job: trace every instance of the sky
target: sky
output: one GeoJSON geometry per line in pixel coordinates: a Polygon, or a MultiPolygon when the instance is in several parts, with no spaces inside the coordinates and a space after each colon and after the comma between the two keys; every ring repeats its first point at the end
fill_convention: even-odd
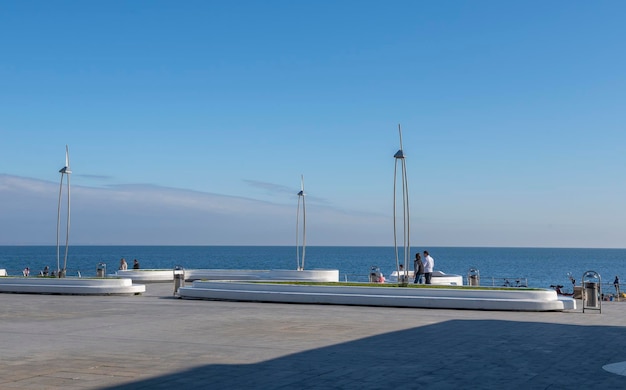
{"type": "Polygon", "coordinates": [[[301,176],[305,186],[307,245],[393,246],[394,176],[401,124],[407,178],[411,246],[595,247],[626,248],[626,181],[626,98],[625,3],[621,1],[308,1],[24,1],[0,2],[0,245],[55,245],[57,205],[66,144],[70,151],[71,215],[70,243],[74,245],[295,245],[301,176]]]}

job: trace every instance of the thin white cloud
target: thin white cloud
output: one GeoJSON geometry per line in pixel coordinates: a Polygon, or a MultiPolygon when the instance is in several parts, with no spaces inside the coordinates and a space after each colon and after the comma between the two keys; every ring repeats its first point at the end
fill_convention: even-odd
{"type": "Polygon", "coordinates": [[[79,177],[84,178],[98,180],[107,181],[112,180],[115,178],[112,176],[107,175],[87,174],[78,174],[74,173],[74,175],[79,177]]]}
{"type": "MultiPolygon", "coordinates": [[[[273,183],[266,182],[255,180],[244,179],[243,181],[252,187],[262,189],[269,193],[273,194],[284,195],[289,195],[295,197],[298,193],[300,187],[290,187],[273,183]]],[[[322,204],[331,204],[328,200],[323,198],[311,195],[305,191],[307,197],[307,201],[322,204]]]]}
{"type": "MultiPolygon", "coordinates": [[[[72,245],[295,245],[296,197],[293,204],[280,204],[248,198],[142,184],[127,185],[114,185],[103,188],[78,185],[72,186],[72,215],[70,241],[72,245]]],[[[470,220],[464,216],[424,209],[412,215],[411,242],[413,246],[427,245],[450,246],[515,246],[620,247],[624,229],[618,217],[612,224],[587,223],[574,222],[556,217],[557,224],[512,217],[511,213],[489,218],[479,215],[470,220]]],[[[0,245],[53,245],[56,240],[56,225],[59,183],[0,174],[0,245]]],[[[357,211],[341,210],[321,204],[309,203],[307,207],[307,244],[312,245],[393,245],[392,217],[379,210],[357,211]]]]}
{"type": "MultiPolygon", "coordinates": [[[[71,190],[72,201],[71,242],[75,245],[115,244],[176,245],[292,245],[295,237],[296,204],[285,205],[252,199],[149,185],[134,184],[109,186],[105,188],[80,186],[73,186],[71,190]]],[[[56,221],[59,184],[57,183],[0,174],[0,244],[54,244],[56,236],[56,221]]],[[[387,223],[384,217],[344,213],[317,205],[308,209],[308,242],[312,245],[386,245],[387,223]]]]}

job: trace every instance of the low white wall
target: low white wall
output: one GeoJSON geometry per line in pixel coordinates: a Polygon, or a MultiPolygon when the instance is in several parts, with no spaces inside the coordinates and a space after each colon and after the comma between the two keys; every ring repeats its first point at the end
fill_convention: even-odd
{"type": "MultiPolygon", "coordinates": [[[[326,282],[338,282],[339,278],[339,270],[279,270],[262,270],[228,269],[184,269],[184,276],[186,281],[203,280],[290,280],[303,281],[326,282]]],[[[165,282],[174,280],[173,274],[173,270],[155,269],[141,269],[139,270],[119,270],[113,275],[122,278],[126,278],[142,282],[165,282]]]]}
{"type": "Polygon", "coordinates": [[[103,278],[104,279],[79,278],[50,278],[28,277],[23,278],[19,277],[7,277],[0,279],[0,292],[34,293],[47,294],[94,294],[98,295],[107,294],[133,294],[145,292],[145,285],[133,284],[131,279],[103,278]]]}
{"type": "Polygon", "coordinates": [[[349,286],[317,286],[226,282],[217,282],[195,281],[192,286],[179,289],[180,297],[215,299],[261,301],[267,302],[312,303],[381,306],[463,309],[533,311],[558,311],[575,309],[575,300],[559,300],[554,290],[521,290],[517,289],[505,290],[421,288],[349,286]]]}
{"type": "Polygon", "coordinates": [[[142,282],[164,282],[173,281],[174,279],[173,275],[174,275],[173,269],[145,269],[135,270],[132,269],[128,270],[119,270],[114,274],[112,276],[129,279],[142,282]]]}

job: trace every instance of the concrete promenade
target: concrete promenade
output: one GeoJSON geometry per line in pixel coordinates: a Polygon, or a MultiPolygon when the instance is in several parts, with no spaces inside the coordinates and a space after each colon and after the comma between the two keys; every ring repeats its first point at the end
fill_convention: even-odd
{"type": "Polygon", "coordinates": [[[0,294],[0,389],[382,389],[399,387],[439,389],[456,388],[514,388],[541,389],[626,388],[626,377],[607,372],[601,366],[626,361],[626,302],[603,302],[602,314],[581,311],[537,313],[386,308],[181,300],[172,298],[173,284],[147,284],[147,292],[140,296],[76,296],[0,294]]]}

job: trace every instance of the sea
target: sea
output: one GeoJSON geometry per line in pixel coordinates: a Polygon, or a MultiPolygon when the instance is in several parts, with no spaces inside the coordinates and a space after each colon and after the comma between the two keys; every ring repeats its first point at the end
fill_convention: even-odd
{"type": "MultiPolygon", "coordinates": [[[[553,285],[562,285],[564,291],[573,290],[572,278],[578,286],[584,275],[589,271],[600,276],[602,284],[611,288],[616,275],[620,276],[622,282],[626,281],[626,249],[534,248],[454,247],[427,247],[418,251],[428,250],[435,261],[435,269],[448,274],[463,275],[465,283],[470,272],[479,276],[481,285],[526,285],[530,287],[548,288],[553,285]]],[[[70,246],[67,255],[67,276],[95,277],[97,268],[106,268],[106,274],[112,274],[117,270],[121,257],[125,258],[131,268],[134,259],[138,260],[142,269],[172,269],[178,266],[187,269],[296,269],[298,256],[302,260],[302,248],[286,246],[70,246]]],[[[339,269],[340,281],[367,281],[370,270],[373,266],[378,267],[385,276],[396,270],[396,253],[394,247],[338,246],[310,246],[305,249],[304,269],[339,269]]],[[[0,246],[0,269],[4,268],[9,275],[19,276],[27,266],[30,270],[30,275],[35,276],[47,265],[52,271],[57,269],[57,246],[0,246]]],[[[59,262],[62,269],[65,259],[63,246],[59,253],[59,262]]],[[[399,248],[398,261],[403,262],[403,250],[399,248]]],[[[414,258],[416,248],[411,250],[410,259],[414,258]]],[[[413,269],[412,260],[409,269],[413,269]]]]}

